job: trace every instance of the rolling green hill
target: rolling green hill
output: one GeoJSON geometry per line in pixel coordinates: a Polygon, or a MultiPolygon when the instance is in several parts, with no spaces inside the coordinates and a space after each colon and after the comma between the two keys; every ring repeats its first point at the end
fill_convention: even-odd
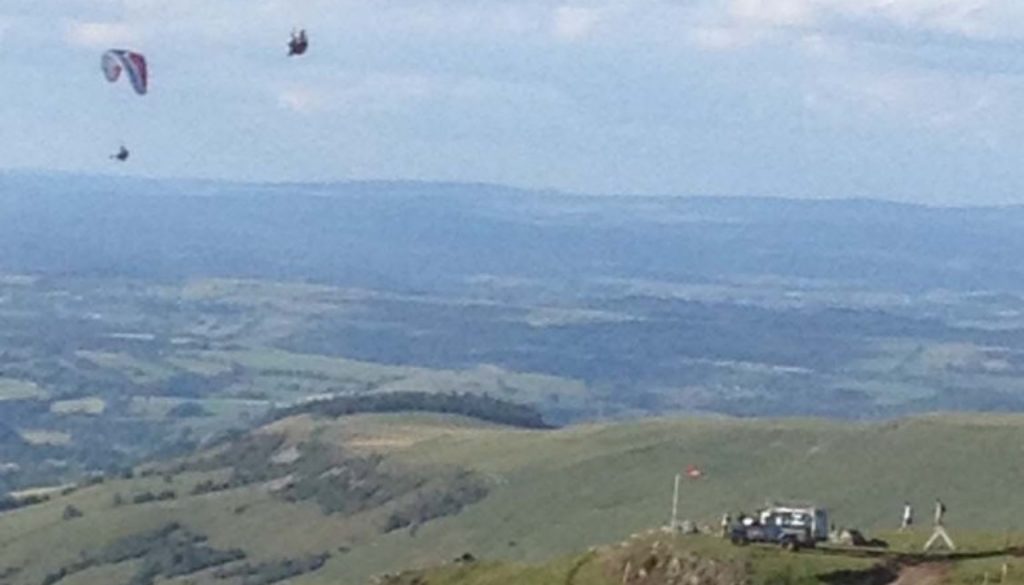
{"type": "MultiPolygon", "coordinates": [[[[331,418],[304,415],[278,420],[248,435],[187,458],[139,468],[132,478],[110,479],[0,516],[0,581],[14,585],[105,585],[112,583],[262,584],[289,574],[297,584],[359,584],[380,573],[435,565],[467,553],[486,561],[473,571],[496,571],[497,578],[436,580],[429,583],[533,583],[499,577],[509,571],[547,571],[543,562],[566,563],[595,545],[610,544],[666,523],[673,475],[689,464],[701,466],[706,477],[683,483],[680,516],[712,526],[723,511],[751,510],[769,498],[812,500],[829,507],[837,524],[883,534],[897,526],[903,500],[914,502],[923,518],[933,498],[940,495],[949,505],[949,529],[972,552],[1024,543],[1024,457],[1024,417],[938,416],[867,425],[810,420],[667,419],[628,423],[581,425],[558,430],[524,430],[459,417],[424,414],[378,414],[331,418]]],[[[921,532],[892,541],[901,549],[916,550],[929,535],[921,532]]]]}

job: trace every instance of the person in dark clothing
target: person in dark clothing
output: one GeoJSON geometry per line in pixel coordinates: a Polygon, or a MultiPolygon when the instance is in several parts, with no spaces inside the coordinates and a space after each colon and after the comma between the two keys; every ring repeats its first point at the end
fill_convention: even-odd
{"type": "Polygon", "coordinates": [[[288,45],[289,47],[289,51],[288,56],[299,56],[304,54],[308,48],[308,38],[305,30],[302,29],[298,31],[293,31],[288,45]]]}
{"type": "Polygon", "coordinates": [[[122,145],[117,153],[110,156],[111,159],[116,160],[121,162],[125,162],[129,158],[130,154],[129,150],[123,145],[122,145]]]}

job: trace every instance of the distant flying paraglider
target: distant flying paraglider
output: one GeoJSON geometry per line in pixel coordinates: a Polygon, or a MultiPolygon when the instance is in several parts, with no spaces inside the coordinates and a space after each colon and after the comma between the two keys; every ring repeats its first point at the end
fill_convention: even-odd
{"type": "MultiPolygon", "coordinates": [[[[120,79],[122,72],[126,75],[135,93],[141,96],[146,94],[148,90],[148,79],[149,73],[146,59],[142,54],[127,50],[119,49],[111,49],[102,54],[101,67],[107,82],[116,83],[120,79]]],[[[131,152],[122,144],[117,152],[108,158],[122,163],[127,161],[131,152]]]]}
{"type": "Polygon", "coordinates": [[[135,92],[140,95],[145,95],[148,90],[148,67],[145,57],[141,54],[126,50],[118,49],[112,49],[103,54],[102,61],[102,69],[107,80],[112,83],[118,80],[122,72],[125,72],[135,92]]]}
{"type": "Polygon", "coordinates": [[[305,29],[291,32],[291,38],[288,44],[289,51],[288,56],[302,56],[307,50],[309,44],[305,29]]]}
{"type": "Polygon", "coordinates": [[[117,161],[124,162],[130,157],[130,152],[123,144],[117,153],[111,155],[110,158],[117,161]]]}

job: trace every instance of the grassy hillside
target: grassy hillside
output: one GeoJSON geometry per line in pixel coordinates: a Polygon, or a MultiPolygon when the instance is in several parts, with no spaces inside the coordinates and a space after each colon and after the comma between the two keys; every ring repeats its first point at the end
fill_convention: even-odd
{"type": "Polygon", "coordinates": [[[1024,562],[1017,551],[992,551],[981,553],[924,554],[893,551],[862,552],[833,546],[794,554],[770,547],[737,548],[715,537],[674,535],[652,530],[611,546],[594,547],[584,553],[534,564],[456,559],[433,568],[413,570],[382,576],[380,585],[796,585],[965,585],[979,583],[1024,584],[1024,562]]]}
{"type": "MultiPolygon", "coordinates": [[[[883,533],[896,527],[904,498],[916,503],[923,518],[935,495],[948,502],[950,531],[971,550],[990,550],[1024,542],[1024,490],[1017,489],[1023,477],[1024,418],[980,416],[931,417],[879,424],[851,424],[809,420],[672,419],[623,424],[595,424],[548,431],[514,429],[452,416],[389,414],[323,419],[303,415],[280,420],[240,440],[190,458],[139,470],[132,479],[111,479],[43,503],[0,515],[0,571],[12,585],[40,585],[47,576],[88,558],[92,564],[52,583],[107,585],[112,574],[132,574],[159,561],[148,555],[110,563],[115,551],[177,523],[182,527],[167,538],[190,551],[183,558],[215,558],[241,549],[246,558],[192,573],[163,575],[156,582],[211,584],[258,582],[229,568],[269,575],[319,560],[323,565],[293,578],[292,583],[358,584],[375,574],[412,567],[435,565],[468,552],[487,561],[534,564],[585,552],[592,545],[616,542],[667,521],[673,474],[689,464],[701,465],[707,476],[683,485],[680,515],[711,526],[723,511],[751,510],[768,498],[810,499],[830,507],[835,523],[883,533]],[[174,498],[133,504],[139,494],[174,491],[174,498]],[[419,519],[408,523],[394,521],[414,511],[419,519]],[[69,505],[83,516],[65,520],[69,505]],[[202,544],[180,544],[198,536],[202,544]]],[[[928,537],[924,531],[892,541],[900,548],[913,551],[928,537]]]]}

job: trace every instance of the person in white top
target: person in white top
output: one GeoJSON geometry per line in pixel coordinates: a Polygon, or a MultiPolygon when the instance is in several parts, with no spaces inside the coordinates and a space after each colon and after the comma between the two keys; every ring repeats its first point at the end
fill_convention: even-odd
{"type": "Polygon", "coordinates": [[[913,523],[913,508],[909,502],[905,502],[904,505],[900,531],[906,531],[910,529],[913,523]]]}

